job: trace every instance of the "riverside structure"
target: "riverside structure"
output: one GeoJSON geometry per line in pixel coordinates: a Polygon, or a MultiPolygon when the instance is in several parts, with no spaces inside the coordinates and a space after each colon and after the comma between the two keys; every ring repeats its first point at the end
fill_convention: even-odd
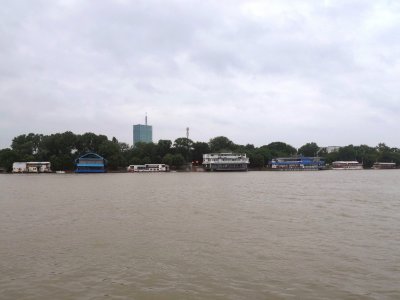
{"type": "Polygon", "coordinates": [[[75,173],[105,173],[106,171],[107,160],[95,153],[88,153],[84,155],[75,160],[76,168],[75,173]]]}
{"type": "Polygon", "coordinates": [[[14,162],[12,172],[15,173],[48,173],[52,172],[51,169],[51,163],[49,162],[14,162]]]}
{"type": "Polygon", "coordinates": [[[325,160],[320,157],[313,157],[296,156],[292,157],[284,157],[272,159],[270,163],[272,170],[289,171],[304,171],[321,170],[325,169],[325,160]]]}
{"type": "Polygon", "coordinates": [[[396,169],[396,163],[390,162],[375,162],[372,167],[372,169],[396,169]]]}
{"type": "Polygon", "coordinates": [[[169,166],[165,164],[147,164],[143,165],[129,165],[127,168],[127,172],[168,172],[169,170],[169,166]]]}
{"type": "Polygon", "coordinates": [[[203,166],[206,171],[247,171],[249,162],[249,158],[245,154],[229,153],[211,153],[209,154],[203,154],[203,166]]]}
{"type": "Polygon", "coordinates": [[[334,161],[332,164],[332,170],[361,170],[363,169],[363,165],[357,161],[334,161]]]}

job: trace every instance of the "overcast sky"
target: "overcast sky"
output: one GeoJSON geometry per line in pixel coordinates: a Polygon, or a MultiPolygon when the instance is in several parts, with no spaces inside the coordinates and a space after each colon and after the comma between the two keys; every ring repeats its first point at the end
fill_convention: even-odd
{"type": "Polygon", "coordinates": [[[94,132],[132,144],[132,124],[144,123],[145,112],[153,129],[153,139],[175,139],[186,135],[186,127],[190,127],[190,138],[195,141],[206,141],[221,134],[240,144],[264,145],[274,141],[282,141],[298,147],[313,140],[321,146],[359,144],[374,146],[383,141],[391,147],[400,147],[400,0],[322,0],[204,1],[99,0],[93,1],[73,0],[7,0],[2,2],[0,15],[0,148],[8,147],[13,137],[31,132],[47,134],[69,131],[76,133],[94,132]]]}

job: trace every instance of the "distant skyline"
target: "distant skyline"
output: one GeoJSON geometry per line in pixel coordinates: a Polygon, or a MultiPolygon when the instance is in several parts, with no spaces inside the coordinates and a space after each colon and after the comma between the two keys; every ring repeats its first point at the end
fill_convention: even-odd
{"type": "Polygon", "coordinates": [[[238,0],[204,1],[101,0],[97,1],[59,0],[5,0],[0,13],[0,149],[8,147],[15,136],[32,132],[47,134],[69,131],[79,134],[90,132],[107,135],[132,145],[132,124],[142,124],[146,111],[153,128],[153,141],[186,137],[186,127],[190,127],[190,139],[206,142],[217,136],[225,136],[238,144],[264,145],[280,140],[297,148],[308,142],[315,142],[321,146],[367,145],[375,146],[382,141],[392,147],[400,147],[400,83],[400,2],[388,0],[308,0],[300,1],[278,0],[242,1],[238,0]]]}

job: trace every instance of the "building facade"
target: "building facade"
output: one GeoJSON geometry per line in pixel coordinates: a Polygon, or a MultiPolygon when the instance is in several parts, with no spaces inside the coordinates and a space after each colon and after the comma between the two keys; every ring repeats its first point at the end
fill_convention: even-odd
{"type": "Polygon", "coordinates": [[[76,169],[75,168],[75,173],[105,173],[106,171],[107,160],[95,153],[88,153],[76,159],[75,163],[76,169]]]}
{"type": "Polygon", "coordinates": [[[340,151],[338,150],[342,147],[340,146],[327,146],[326,148],[325,146],[326,152],[326,153],[330,154],[329,153],[340,151]]]}
{"type": "Polygon", "coordinates": [[[15,173],[48,173],[52,172],[51,169],[51,163],[49,162],[14,162],[12,172],[15,173]]]}
{"type": "Polygon", "coordinates": [[[134,145],[139,142],[151,143],[152,141],[152,126],[150,125],[146,125],[136,124],[138,125],[133,125],[133,145],[134,145]]]}

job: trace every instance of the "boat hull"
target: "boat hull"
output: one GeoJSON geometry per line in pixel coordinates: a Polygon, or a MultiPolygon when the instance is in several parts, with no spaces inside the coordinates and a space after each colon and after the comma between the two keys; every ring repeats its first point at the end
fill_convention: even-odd
{"type": "Polygon", "coordinates": [[[204,170],[214,172],[212,171],[221,172],[231,172],[240,171],[245,172],[248,170],[247,165],[248,164],[236,165],[238,164],[233,165],[227,164],[208,164],[204,166],[204,170]]]}

